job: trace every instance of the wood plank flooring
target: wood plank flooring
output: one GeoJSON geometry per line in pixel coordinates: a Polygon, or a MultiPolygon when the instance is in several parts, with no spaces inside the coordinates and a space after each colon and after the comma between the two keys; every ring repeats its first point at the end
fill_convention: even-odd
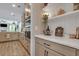
{"type": "Polygon", "coordinates": [[[19,41],[12,41],[10,42],[0,43],[0,56],[28,56],[28,53],[27,52],[23,47],[19,41]]]}

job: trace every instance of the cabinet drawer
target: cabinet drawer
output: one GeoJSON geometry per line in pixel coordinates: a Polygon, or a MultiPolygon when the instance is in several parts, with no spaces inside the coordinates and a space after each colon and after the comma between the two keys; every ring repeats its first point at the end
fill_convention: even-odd
{"type": "Polygon", "coordinates": [[[36,50],[34,51],[36,51],[35,55],[38,56],[63,56],[60,54],[56,53],[56,52],[51,50],[47,48],[42,45],[41,45],[38,43],[36,43],[36,50]]]}
{"type": "Polygon", "coordinates": [[[46,51],[49,53],[46,55],[51,56],[64,56],[56,52],[46,48],[46,51]]]}
{"type": "Polygon", "coordinates": [[[76,49],[66,46],[56,43],[42,39],[37,38],[36,41],[37,42],[46,47],[59,53],[66,56],[74,56],[76,51],[76,49]]]}
{"type": "Polygon", "coordinates": [[[6,33],[6,35],[10,35],[9,41],[10,40],[18,40],[19,39],[18,34],[17,32],[12,32],[10,33],[6,33]]]}
{"type": "Polygon", "coordinates": [[[18,40],[18,33],[16,32],[0,32],[0,42],[12,40],[18,40]]]}

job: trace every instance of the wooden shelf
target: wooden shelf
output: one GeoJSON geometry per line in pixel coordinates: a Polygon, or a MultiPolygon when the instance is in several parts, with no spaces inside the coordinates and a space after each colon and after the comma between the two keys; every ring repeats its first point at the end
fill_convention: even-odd
{"type": "Polygon", "coordinates": [[[24,27],[26,27],[27,28],[32,26],[30,25],[28,25],[24,27]]]}
{"type": "Polygon", "coordinates": [[[31,19],[27,19],[26,21],[25,19],[25,22],[29,22],[30,20],[31,19]]]}
{"type": "Polygon", "coordinates": [[[79,10],[74,11],[70,12],[60,15],[49,18],[49,20],[50,20],[63,17],[66,16],[68,16],[74,14],[79,13],[79,10]]]}

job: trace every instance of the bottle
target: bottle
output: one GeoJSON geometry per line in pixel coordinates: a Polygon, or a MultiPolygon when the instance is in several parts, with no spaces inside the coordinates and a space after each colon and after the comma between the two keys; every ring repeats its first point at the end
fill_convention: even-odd
{"type": "Polygon", "coordinates": [[[47,26],[46,33],[48,35],[50,35],[50,31],[49,26],[47,26]]]}

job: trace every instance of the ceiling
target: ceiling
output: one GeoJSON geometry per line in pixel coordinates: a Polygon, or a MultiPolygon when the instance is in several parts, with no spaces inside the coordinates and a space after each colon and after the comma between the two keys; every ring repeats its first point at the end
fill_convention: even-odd
{"type": "Polygon", "coordinates": [[[0,3],[0,18],[6,19],[6,20],[19,21],[21,20],[21,16],[23,15],[24,11],[24,4],[22,3],[0,3]],[[13,7],[13,5],[14,5],[14,6],[13,7]]]}

